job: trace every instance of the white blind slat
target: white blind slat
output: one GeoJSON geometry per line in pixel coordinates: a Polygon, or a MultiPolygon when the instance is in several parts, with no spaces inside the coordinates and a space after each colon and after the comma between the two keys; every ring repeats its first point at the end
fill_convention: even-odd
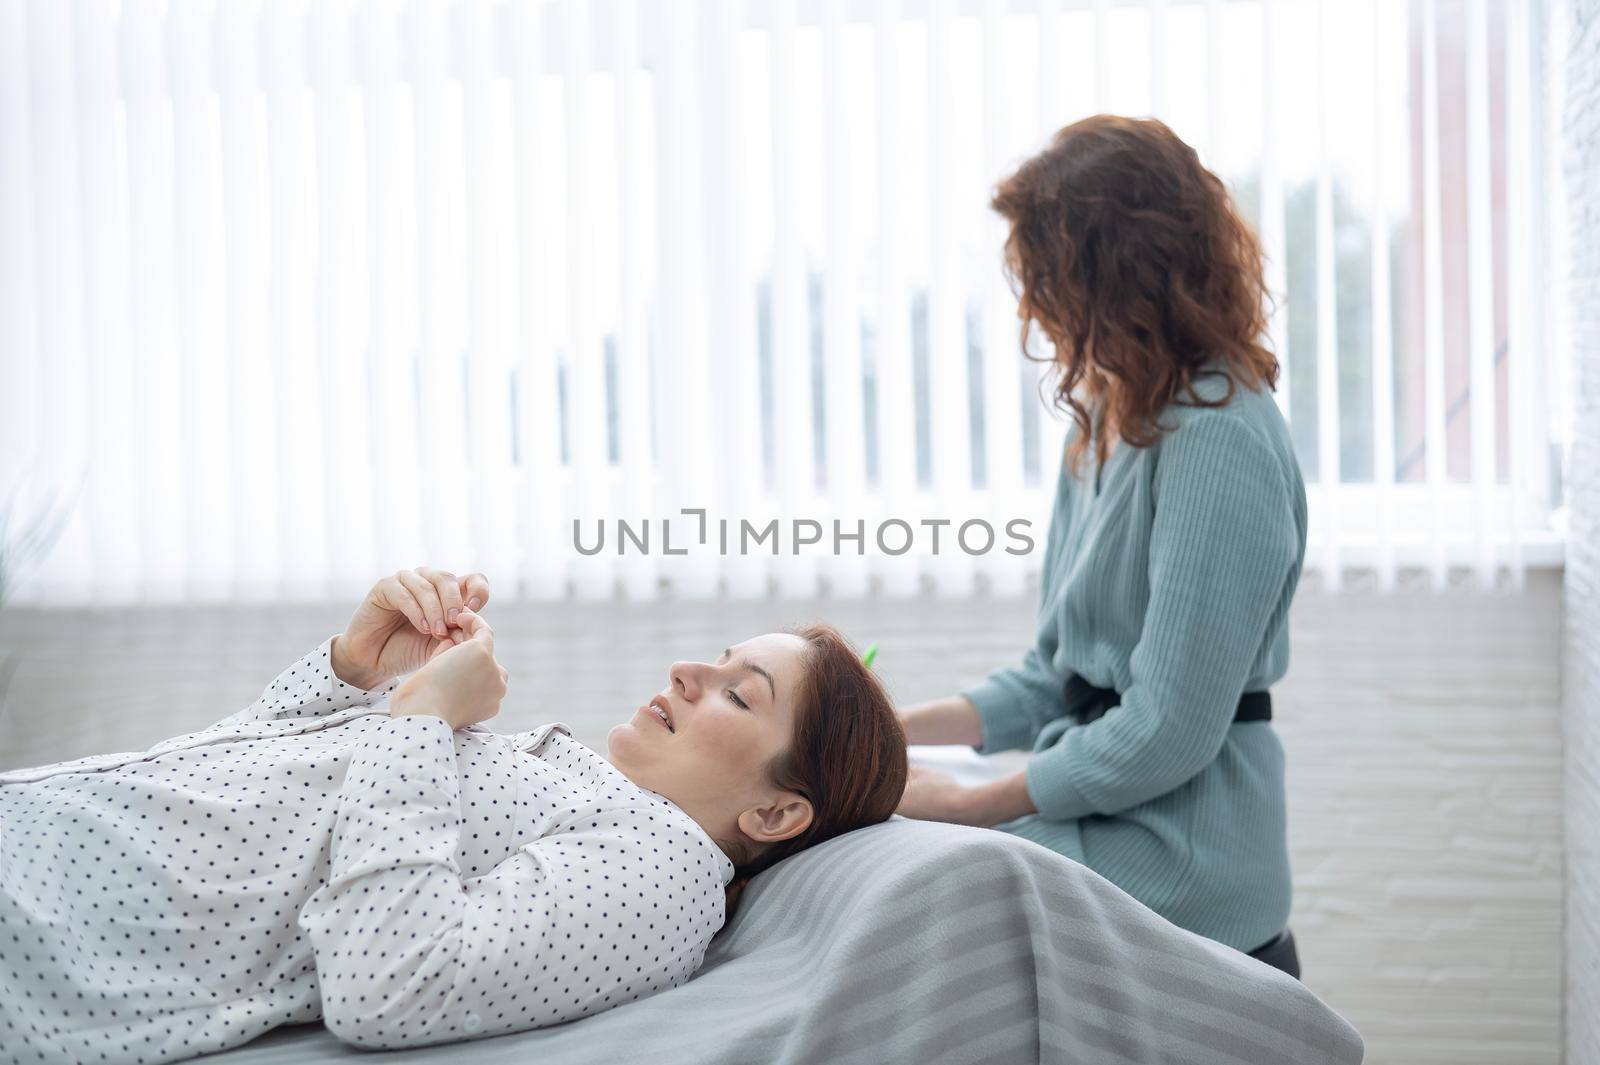
{"type": "MultiPolygon", "coordinates": [[[[171,78],[174,167],[171,172],[176,267],[171,290],[177,306],[178,344],[154,350],[156,366],[145,395],[156,410],[170,386],[160,365],[174,353],[179,354],[186,436],[177,440],[167,428],[147,419],[147,437],[151,447],[147,526],[157,526],[147,538],[147,573],[180,596],[186,570],[190,595],[219,602],[235,594],[240,548],[234,536],[236,519],[230,462],[238,429],[231,416],[233,360],[214,357],[227,346],[226,282],[218,120],[212,95],[212,26],[198,2],[172,4],[164,27],[169,51],[167,63],[149,72],[156,87],[171,78]]],[[[166,232],[152,230],[148,236],[157,244],[167,239],[166,232]]],[[[160,6],[152,4],[152,23],[160,6]]]]}
{"type": "Polygon", "coordinates": [[[462,154],[459,82],[453,76],[451,24],[444,0],[412,0],[400,15],[406,70],[412,85],[411,131],[414,145],[414,213],[417,231],[415,285],[418,404],[422,481],[427,500],[420,513],[423,541],[422,556],[431,566],[457,573],[473,570],[467,510],[471,481],[464,475],[468,454],[463,363],[466,265],[460,165],[462,154]]]}
{"type": "MultiPolygon", "coordinates": [[[[682,3],[659,8],[664,25],[655,118],[659,156],[659,236],[661,345],[656,359],[657,407],[665,416],[657,424],[657,444],[665,478],[660,519],[672,521],[675,550],[689,549],[682,557],[662,558],[662,572],[670,577],[676,594],[705,598],[719,593],[720,572],[709,525],[702,545],[698,519],[678,514],[682,508],[704,508],[708,522],[725,511],[714,475],[716,464],[709,406],[714,395],[709,354],[709,298],[706,271],[704,174],[702,164],[700,33],[705,12],[700,3],[682,3]]],[[[810,409],[798,392],[792,402],[810,409]]]]}
{"type": "Polygon", "coordinates": [[[1494,586],[1498,533],[1491,525],[1496,519],[1493,497],[1497,478],[1495,357],[1494,352],[1494,255],[1491,204],[1488,26],[1488,14],[1483,0],[1470,0],[1466,7],[1467,95],[1466,135],[1468,210],[1468,290],[1470,421],[1473,493],[1472,528],[1475,573],[1480,587],[1487,589],[1494,586]]]}
{"type": "Polygon", "coordinates": [[[37,580],[57,590],[56,601],[81,603],[91,600],[91,531],[86,508],[81,505],[80,485],[89,459],[87,413],[81,400],[86,394],[80,166],[75,129],[63,117],[75,114],[77,92],[70,7],[61,4],[36,2],[29,5],[27,24],[33,211],[37,342],[49,355],[40,369],[40,446],[34,460],[45,484],[54,487],[62,502],[77,501],[54,550],[38,562],[37,580]]]}
{"type": "Polygon", "coordinates": [[[1168,118],[1168,75],[1170,45],[1168,38],[1168,0],[1148,0],[1149,24],[1148,34],[1149,58],[1149,85],[1150,113],[1157,118],[1168,118]]]}
{"type": "MultiPolygon", "coordinates": [[[[1281,111],[1277,93],[1266,92],[1262,102],[1263,125],[1260,158],[1260,230],[1264,255],[1265,279],[1272,303],[1268,327],[1270,345],[1281,366],[1275,397],[1284,418],[1292,419],[1287,278],[1287,243],[1283,179],[1280,155],[1283,136],[1281,111]]],[[[1279,48],[1276,12],[1277,0],[1261,0],[1263,64],[1266,85],[1280,83],[1279,48]]]]}
{"type": "Polygon", "coordinates": [[[1110,41],[1111,0],[1093,0],[1093,29],[1095,62],[1094,107],[1096,112],[1104,113],[1110,109],[1111,68],[1114,61],[1110,41]]]}
{"type": "Polygon", "coordinates": [[[513,593],[518,567],[518,539],[511,392],[516,361],[516,230],[501,223],[516,216],[517,197],[511,139],[511,84],[497,76],[495,19],[488,0],[475,0],[456,10],[455,52],[462,75],[463,157],[465,161],[467,316],[467,435],[471,482],[469,505],[472,565],[490,578],[492,595],[513,593]]]}
{"type": "Polygon", "coordinates": [[[417,338],[416,181],[414,130],[408,120],[413,99],[399,91],[403,60],[398,13],[391,3],[369,2],[358,8],[356,61],[363,97],[369,294],[368,299],[370,383],[375,423],[372,456],[374,501],[380,572],[423,565],[429,557],[421,522],[422,503],[415,474],[432,434],[419,415],[417,338]]]}
{"type": "Polygon", "coordinates": [[[1423,7],[1422,77],[1423,87],[1423,205],[1424,259],[1423,267],[1425,470],[1428,509],[1429,573],[1433,588],[1442,590],[1448,579],[1443,510],[1443,492],[1446,470],[1446,436],[1444,382],[1443,293],[1443,248],[1439,129],[1437,0],[1425,0],[1423,7]]]}
{"type": "MultiPolygon", "coordinates": [[[[639,10],[637,0],[621,0],[617,7],[612,36],[617,83],[615,91],[619,205],[619,315],[616,353],[617,363],[620,464],[624,481],[616,515],[639,524],[657,512],[650,430],[655,420],[651,407],[648,321],[646,307],[648,282],[646,229],[650,213],[645,178],[645,118],[636,71],[639,54],[639,10]]],[[[651,540],[651,554],[632,550],[619,562],[624,593],[634,601],[655,598],[658,590],[657,541],[651,540]]],[[[740,438],[756,439],[754,417],[746,402],[738,403],[738,416],[750,420],[740,438]]],[[[728,277],[736,284],[740,277],[736,263],[724,262],[728,277]]],[[[723,318],[717,336],[728,338],[736,335],[723,318]]],[[[752,450],[743,448],[736,459],[749,467],[752,450]]],[[[754,388],[739,388],[736,395],[754,395],[754,388]]],[[[752,586],[739,584],[741,593],[754,594],[752,586]]],[[[729,293],[728,307],[737,307],[735,293],[729,293]]],[[[731,107],[734,98],[731,93],[721,98],[731,107]]],[[[719,54],[724,63],[731,57],[719,54]]],[[[746,346],[741,355],[754,350],[746,346]]]]}
{"type": "Polygon", "coordinates": [[[373,420],[367,397],[369,352],[365,343],[365,218],[361,210],[362,156],[350,33],[350,10],[344,3],[326,3],[311,6],[307,56],[315,125],[317,268],[315,279],[315,351],[328,419],[325,426],[328,449],[323,461],[329,578],[327,595],[346,597],[363,593],[378,573],[376,520],[369,487],[373,420]]]}
{"type": "Polygon", "coordinates": [[[1383,20],[1387,6],[1383,0],[1374,0],[1371,9],[1376,78],[1373,93],[1372,122],[1373,191],[1370,224],[1373,418],[1374,434],[1374,478],[1377,496],[1377,577],[1380,591],[1393,591],[1398,580],[1393,537],[1393,493],[1395,468],[1394,401],[1394,369],[1388,200],[1389,192],[1387,148],[1389,103],[1393,89],[1393,61],[1385,44],[1388,37],[1383,20]]]}
{"type": "MultiPolygon", "coordinates": [[[[590,74],[593,63],[592,25],[588,0],[566,0],[561,9],[565,63],[563,72],[567,195],[565,254],[567,305],[566,311],[567,429],[576,516],[587,525],[600,521],[613,527],[616,516],[609,479],[609,426],[603,345],[593,295],[598,278],[592,248],[595,180],[590,142],[591,116],[590,74]]],[[[575,593],[586,599],[610,599],[616,577],[614,546],[574,565],[575,593]]]]}
{"type": "Polygon", "coordinates": [[[277,410],[289,397],[281,393],[270,346],[268,295],[270,246],[263,145],[266,139],[260,80],[259,36],[249,8],[242,4],[221,5],[213,16],[214,52],[220,141],[226,293],[224,340],[232,369],[229,411],[234,427],[230,460],[233,494],[236,594],[251,602],[279,599],[288,576],[280,535],[282,469],[277,410]]]}
{"type": "Polygon", "coordinates": [[[1317,305],[1316,320],[1319,492],[1323,546],[1322,564],[1325,586],[1336,591],[1341,586],[1343,568],[1340,554],[1339,489],[1341,483],[1339,365],[1336,294],[1337,290],[1332,167],[1329,140],[1331,98],[1328,73],[1328,57],[1331,14],[1329,0],[1316,0],[1319,31],[1316,44],[1316,81],[1318,124],[1318,151],[1316,185],[1316,267],[1317,305]]]}
{"type": "MultiPolygon", "coordinates": [[[[862,272],[851,216],[852,169],[848,146],[852,100],[846,83],[851,71],[846,54],[845,0],[825,0],[823,11],[823,61],[826,240],[823,288],[823,307],[826,464],[829,521],[824,531],[825,543],[833,547],[833,520],[839,520],[842,535],[856,533],[856,522],[865,522],[866,456],[860,317],[857,295],[862,272]]],[[[869,589],[869,572],[865,553],[872,530],[864,528],[859,552],[855,541],[841,541],[838,552],[829,554],[826,570],[831,596],[858,597],[869,589]]]]}
{"type": "MultiPolygon", "coordinates": [[[[774,433],[779,515],[785,518],[815,517],[816,481],[814,446],[808,271],[800,232],[798,166],[793,133],[798,123],[794,47],[795,13],[793,0],[775,0],[770,10],[773,208],[773,240],[771,282],[771,363],[774,382],[774,433]]],[[[788,556],[776,572],[779,593],[788,596],[814,595],[820,568],[815,552],[788,556]]]]}
{"type": "MultiPolygon", "coordinates": [[[[879,498],[883,507],[871,510],[874,538],[884,519],[905,520],[916,492],[917,479],[915,414],[912,389],[905,384],[914,379],[903,207],[907,171],[901,86],[901,49],[902,25],[896,0],[885,0],[875,6],[877,227],[877,287],[875,362],[879,498]]],[[[911,595],[920,589],[920,568],[915,555],[908,553],[885,556],[879,565],[884,592],[893,595],[911,595]]],[[[898,550],[897,530],[885,534],[889,550],[898,550]]]]}
{"type": "Polygon", "coordinates": [[[1224,99],[1223,34],[1224,0],[1205,0],[1204,14],[1206,43],[1205,80],[1205,139],[1201,154],[1208,168],[1217,169],[1220,156],[1220,145],[1222,136],[1224,99]]]}
{"type": "MultiPolygon", "coordinates": [[[[0,389],[0,499],[17,508],[10,519],[18,524],[37,512],[49,487],[32,468],[41,446],[40,431],[41,370],[38,359],[37,296],[35,289],[30,86],[30,68],[25,0],[0,1],[0,230],[9,236],[0,243],[0,369],[7,387],[0,389]]],[[[42,598],[41,581],[26,572],[8,575],[7,595],[29,604],[42,598]]]]}
{"type": "MultiPolygon", "coordinates": [[[[1051,498],[1057,485],[1066,428],[1065,419],[1054,408],[1054,364],[1047,360],[1054,351],[1036,327],[1030,333],[1031,354],[1041,361],[1035,364],[1035,382],[1029,393],[1029,401],[1038,400],[1037,419],[1037,463],[1039,471],[1038,493],[1046,498],[1051,498]]],[[[1064,125],[1058,57],[1061,32],[1061,14],[1057,0],[1041,0],[1037,35],[1038,127],[1037,145],[1043,148],[1064,125]]],[[[1104,22],[1098,4],[1093,17],[1097,37],[1104,22]]],[[[1095,89],[1097,106],[1104,99],[1105,89],[1097,80],[1095,89]]],[[[1103,59],[1096,63],[1097,75],[1108,66],[1103,59]]],[[[1020,337],[1020,322],[1013,322],[1014,336],[1020,337]]]]}
{"type": "Polygon", "coordinates": [[[572,557],[572,531],[564,500],[565,481],[560,465],[560,422],[557,366],[548,325],[559,312],[550,294],[553,272],[548,260],[551,241],[543,204],[551,193],[546,160],[550,131],[544,118],[546,61],[542,4],[522,4],[508,10],[508,64],[514,83],[514,131],[517,200],[518,336],[519,351],[516,388],[519,464],[518,527],[524,545],[518,583],[524,596],[550,599],[565,594],[572,557]]]}
{"type": "MultiPolygon", "coordinates": [[[[1016,303],[1001,269],[999,250],[1005,241],[1007,228],[1000,215],[991,211],[985,220],[989,247],[995,249],[988,260],[982,297],[983,379],[986,507],[980,517],[988,522],[1000,550],[991,548],[977,557],[995,595],[1022,594],[1026,576],[1023,557],[1003,551],[1005,521],[1023,511],[1023,413],[1021,407],[1023,368],[1017,346],[1016,303]]],[[[1011,112],[1006,75],[1006,10],[1003,0],[987,0],[981,12],[984,172],[998,179],[1008,162],[1007,117],[1011,112]]],[[[970,544],[974,550],[989,542],[983,529],[974,527],[970,544]]]]}
{"type": "Polygon", "coordinates": [[[1522,591],[1525,582],[1524,523],[1534,504],[1536,477],[1533,458],[1538,453],[1530,407],[1539,379],[1532,373],[1540,346],[1535,341],[1538,324],[1533,309],[1539,288],[1539,258],[1533,248],[1534,211],[1530,210],[1530,198],[1534,195],[1532,117],[1528,80],[1533,66],[1530,55],[1529,6],[1526,0],[1514,0],[1504,5],[1507,67],[1505,80],[1507,256],[1507,390],[1510,486],[1508,493],[1509,576],[1514,591],[1522,591]]]}
{"type": "Polygon", "coordinates": [[[929,415],[934,511],[929,520],[952,521],[952,525],[916,528],[918,552],[938,594],[959,597],[973,590],[975,569],[972,558],[954,545],[958,516],[969,512],[972,490],[970,398],[965,295],[958,282],[956,221],[960,211],[953,179],[956,163],[954,136],[955,106],[950,44],[954,15],[951,0],[932,0],[928,29],[928,83],[932,217],[928,220],[933,257],[929,269],[927,312],[929,415]],[[938,556],[933,553],[933,535],[939,535],[938,556]]]}
{"type": "Polygon", "coordinates": [[[106,0],[91,0],[74,6],[76,66],[78,73],[77,114],[81,158],[85,304],[97,310],[84,319],[91,451],[86,503],[92,540],[92,595],[97,603],[130,603],[140,598],[140,531],[124,519],[137,510],[139,466],[132,445],[138,431],[134,408],[128,401],[137,384],[130,348],[131,316],[128,294],[130,253],[127,216],[120,192],[126,181],[118,127],[118,68],[112,11],[106,0]]]}
{"type": "Polygon", "coordinates": [[[271,364],[280,368],[281,398],[273,412],[282,468],[275,516],[282,559],[293,561],[283,576],[284,594],[299,600],[327,595],[331,530],[326,511],[330,395],[323,389],[317,355],[314,281],[317,269],[317,248],[314,144],[311,135],[304,9],[295,4],[263,4],[256,28],[260,35],[266,130],[267,202],[269,253],[268,329],[271,364]]]}

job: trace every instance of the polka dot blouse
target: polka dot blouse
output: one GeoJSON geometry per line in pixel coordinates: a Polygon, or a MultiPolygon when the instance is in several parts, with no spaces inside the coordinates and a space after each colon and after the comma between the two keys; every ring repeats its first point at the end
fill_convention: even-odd
{"type": "Polygon", "coordinates": [[[146,752],[104,755],[0,774],[0,1062],[163,1062],[239,1045],[278,1025],[322,1019],[338,1037],[360,1046],[399,1047],[489,1036],[577,1019],[683,983],[695,972],[724,917],[724,892],[734,866],[695,821],[663,795],[637,786],[558,723],[504,736],[478,725],[455,732],[434,716],[388,717],[384,690],[352,689],[332,675],[329,638],[275,679],[252,706],[204,730],[160,743],[146,752]]]}

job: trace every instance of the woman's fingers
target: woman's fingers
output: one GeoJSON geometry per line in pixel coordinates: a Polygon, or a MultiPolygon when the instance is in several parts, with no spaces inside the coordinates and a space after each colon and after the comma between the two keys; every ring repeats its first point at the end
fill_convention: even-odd
{"type": "Polygon", "coordinates": [[[415,571],[433,586],[439,599],[447,627],[454,627],[457,617],[464,604],[461,586],[457,578],[453,573],[426,566],[418,566],[415,571]]]}
{"type": "Polygon", "coordinates": [[[483,618],[470,609],[463,609],[459,619],[462,630],[466,633],[468,638],[483,642],[492,654],[494,641],[492,629],[483,618]]]}
{"type": "Polygon", "coordinates": [[[428,630],[437,635],[442,636],[448,632],[443,606],[432,583],[415,571],[401,569],[394,575],[412,595],[421,607],[427,622],[428,630]]]}
{"type": "Polygon", "coordinates": [[[489,600],[489,584],[485,575],[480,572],[465,575],[459,579],[460,594],[464,601],[467,608],[476,611],[480,610],[489,600]]]}
{"type": "Polygon", "coordinates": [[[378,582],[385,589],[390,608],[402,612],[422,633],[444,637],[457,625],[460,612],[466,609],[477,611],[488,601],[490,594],[489,584],[484,574],[476,572],[462,576],[430,566],[419,566],[414,569],[402,569],[378,582]]]}
{"type": "Polygon", "coordinates": [[[388,608],[400,612],[420,632],[431,635],[431,628],[421,606],[412,593],[398,578],[398,574],[384,578],[379,583],[383,600],[388,608]]]}

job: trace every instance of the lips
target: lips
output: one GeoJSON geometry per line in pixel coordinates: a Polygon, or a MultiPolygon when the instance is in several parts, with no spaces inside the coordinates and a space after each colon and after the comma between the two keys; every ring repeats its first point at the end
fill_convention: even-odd
{"type": "Polygon", "coordinates": [[[658,694],[651,699],[644,709],[648,713],[660,720],[664,719],[663,724],[668,728],[669,732],[676,732],[669,702],[658,694]]]}

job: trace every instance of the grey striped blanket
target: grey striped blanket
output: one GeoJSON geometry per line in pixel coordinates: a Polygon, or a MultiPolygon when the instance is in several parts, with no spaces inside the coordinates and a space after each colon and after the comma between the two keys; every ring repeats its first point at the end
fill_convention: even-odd
{"type": "MultiPolygon", "coordinates": [[[[910,1063],[1029,1062],[1344,1065],[1361,1061],[1364,1046],[1356,1031],[1301,983],[1244,955],[1175,927],[1087,868],[1026,840],[993,831],[895,817],[783,861],[750,883],[735,913],[710,947],[702,971],[682,986],[561,1026],[476,1042],[385,1054],[384,1060],[465,1065],[648,1062],[652,1065],[757,1063],[910,1063]]],[[[209,1060],[224,1065],[372,1060],[370,1054],[341,1046],[319,1024],[285,1029],[209,1060]]]]}

